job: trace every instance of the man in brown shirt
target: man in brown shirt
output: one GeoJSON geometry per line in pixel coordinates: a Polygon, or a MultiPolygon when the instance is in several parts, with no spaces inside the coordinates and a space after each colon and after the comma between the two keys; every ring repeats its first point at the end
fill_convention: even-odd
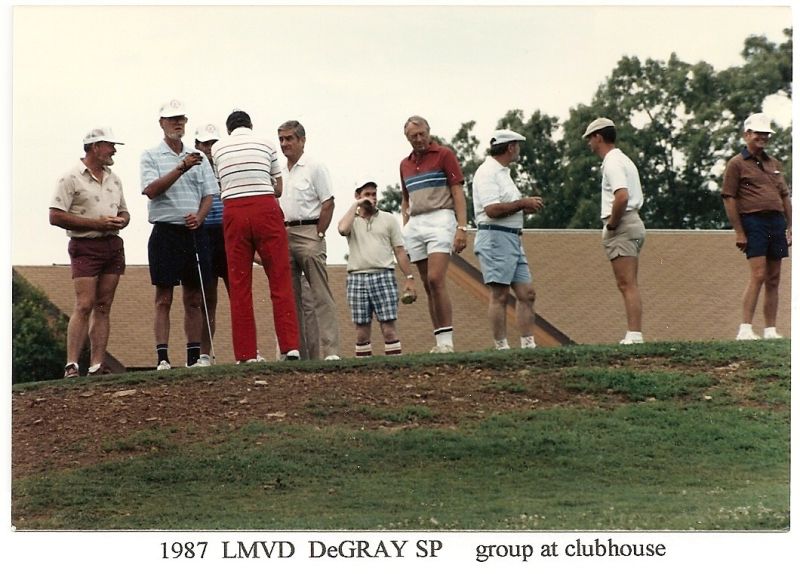
{"type": "Polygon", "coordinates": [[[769,118],[764,113],[755,113],[745,120],[743,137],[746,145],[742,152],[729,160],[725,170],[721,192],[726,213],[735,232],[736,247],[745,253],[750,267],[750,279],[743,297],[743,319],[736,340],[753,340],[761,338],[753,331],[752,322],[762,285],[765,292],[763,308],[765,322],[764,339],[781,339],[775,328],[778,305],[778,293],[782,258],[788,257],[788,248],[791,243],[791,203],[789,189],[783,175],[781,163],[767,154],[764,150],[773,132],[769,118]]]}

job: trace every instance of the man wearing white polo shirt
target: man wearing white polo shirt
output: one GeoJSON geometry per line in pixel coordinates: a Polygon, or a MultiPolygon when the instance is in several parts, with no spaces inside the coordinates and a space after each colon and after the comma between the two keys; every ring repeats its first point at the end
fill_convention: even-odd
{"type": "Polygon", "coordinates": [[[284,187],[280,202],[284,215],[288,236],[293,285],[300,326],[301,342],[305,341],[306,328],[303,319],[301,276],[304,275],[309,285],[317,319],[319,334],[319,355],[310,353],[308,345],[302,344],[301,353],[302,358],[334,360],[339,360],[339,333],[335,302],[329,284],[326,263],[327,257],[325,235],[331,221],[334,209],[334,200],[330,175],[326,167],[321,163],[306,156],[304,150],[306,139],[305,129],[300,122],[292,120],[283,123],[278,129],[279,143],[288,163],[283,171],[284,187]]]}
{"type": "Polygon", "coordinates": [[[533,329],[535,318],[534,308],[535,294],[528,262],[524,252],[521,239],[524,215],[539,211],[543,207],[542,197],[523,197],[511,177],[509,165],[519,158],[522,144],[527,138],[511,130],[503,129],[494,132],[491,137],[489,155],[476,171],[473,182],[473,203],[478,230],[475,239],[474,250],[479,260],[485,284],[490,288],[490,300],[488,314],[496,350],[510,349],[506,334],[506,309],[512,288],[516,297],[516,317],[521,348],[535,348],[533,329]]]}
{"type": "Polygon", "coordinates": [[[288,257],[288,246],[282,211],[276,199],[282,192],[282,179],[274,143],[253,134],[250,116],[239,109],[227,116],[226,127],[229,135],[216,142],[212,147],[212,155],[222,189],[224,238],[227,258],[234,353],[237,362],[255,362],[260,360],[257,349],[256,330],[252,294],[252,274],[254,254],[258,253],[269,282],[274,323],[281,359],[300,359],[298,347],[299,339],[297,318],[288,257]]]}
{"type": "Polygon", "coordinates": [[[594,120],[587,127],[583,135],[592,151],[602,159],[601,207],[601,218],[604,224],[603,233],[603,246],[611,263],[618,287],[624,300],[628,331],[619,344],[630,344],[643,343],[642,328],[642,305],[638,281],[638,258],[645,239],[645,227],[638,213],[644,200],[638,172],[635,165],[616,145],[616,129],[612,120],[600,117],[594,120]]]}

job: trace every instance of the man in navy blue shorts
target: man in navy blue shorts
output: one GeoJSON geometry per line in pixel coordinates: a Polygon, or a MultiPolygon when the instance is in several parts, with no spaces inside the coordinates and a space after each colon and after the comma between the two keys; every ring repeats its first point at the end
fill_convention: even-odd
{"type": "Polygon", "coordinates": [[[147,245],[151,280],[156,289],[154,326],[158,370],[171,369],[168,353],[171,309],[174,287],[181,284],[185,317],[184,326],[187,342],[187,366],[209,366],[198,362],[203,324],[201,271],[205,281],[210,275],[210,257],[208,239],[203,223],[212,205],[213,197],[219,190],[217,179],[209,162],[202,153],[182,143],[187,119],[183,102],[172,100],[161,106],[159,123],[164,135],[159,145],[143,152],[140,164],[142,193],[148,197],[148,220],[154,225],[147,245]]]}
{"type": "Polygon", "coordinates": [[[765,325],[763,335],[765,339],[782,339],[775,329],[778,306],[778,297],[782,259],[788,256],[788,249],[791,244],[791,217],[792,211],[789,189],[784,177],[781,163],[767,154],[765,150],[773,132],[770,119],[763,113],[756,113],[745,119],[743,138],[746,144],[743,150],[728,162],[724,175],[721,193],[728,218],[735,232],[736,247],[746,254],[750,269],[750,278],[743,297],[743,317],[736,340],[755,340],[760,338],[753,330],[752,323],[761,288],[765,287],[763,309],[765,325]]]}

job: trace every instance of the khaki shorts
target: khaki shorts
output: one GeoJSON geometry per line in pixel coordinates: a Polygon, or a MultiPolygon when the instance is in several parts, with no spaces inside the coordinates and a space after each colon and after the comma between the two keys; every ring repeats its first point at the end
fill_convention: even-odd
{"type": "Polygon", "coordinates": [[[637,211],[628,211],[622,218],[616,230],[609,230],[604,227],[602,234],[602,242],[608,259],[612,260],[622,256],[638,257],[644,243],[646,234],[644,225],[637,211]]]}

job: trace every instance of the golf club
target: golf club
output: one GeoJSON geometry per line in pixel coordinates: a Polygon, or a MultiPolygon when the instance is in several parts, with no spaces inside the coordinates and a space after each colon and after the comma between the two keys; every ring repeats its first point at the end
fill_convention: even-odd
{"type": "Polygon", "coordinates": [[[211,359],[211,365],[215,364],[215,355],[213,343],[213,337],[211,329],[204,284],[199,257],[199,252],[197,247],[196,234],[196,230],[192,230],[192,235],[199,279],[200,283],[203,303],[203,307],[208,331],[210,345],[211,359]]]}

